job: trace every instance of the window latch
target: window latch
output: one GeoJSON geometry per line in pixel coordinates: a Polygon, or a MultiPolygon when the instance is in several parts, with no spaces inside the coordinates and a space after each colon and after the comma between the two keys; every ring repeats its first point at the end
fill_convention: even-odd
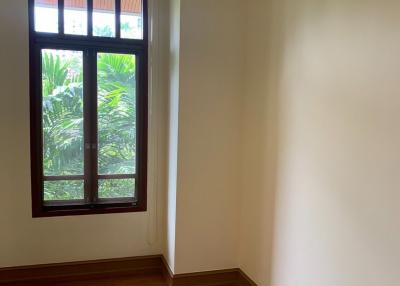
{"type": "Polygon", "coordinates": [[[93,149],[91,150],[96,150],[97,148],[97,144],[93,144],[87,143],[85,145],[85,149],[88,150],[93,149]]]}

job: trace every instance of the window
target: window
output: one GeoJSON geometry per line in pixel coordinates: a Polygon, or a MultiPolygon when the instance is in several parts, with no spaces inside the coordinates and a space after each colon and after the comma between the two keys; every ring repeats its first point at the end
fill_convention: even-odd
{"type": "Polygon", "coordinates": [[[33,217],[140,211],[146,211],[147,155],[147,52],[148,47],[147,0],[30,0],[30,19],[31,143],[32,187],[33,217]]]}

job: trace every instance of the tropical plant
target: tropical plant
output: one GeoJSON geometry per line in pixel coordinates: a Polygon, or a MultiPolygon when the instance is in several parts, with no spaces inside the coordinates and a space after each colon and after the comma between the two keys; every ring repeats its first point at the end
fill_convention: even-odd
{"type": "MultiPolygon", "coordinates": [[[[63,52],[48,50],[44,50],[42,55],[43,117],[44,157],[43,155],[44,174],[50,176],[60,176],[83,175],[84,141],[83,136],[83,65],[81,52],[63,52]]],[[[136,126],[135,67],[135,56],[118,54],[98,54],[98,73],[97,77],[98,85],[98,139],[99,143],[98,154],[99,161],[98,165],[100,174],[135,174],[136,126]]],[[[83,195],[83,183],[78,181],[45,182],[45,200],[81,199],[83,195]]],[[[134,180],[108,180],[99,182],[99,195],[106,198],[111,197],[127,197],[133,195],[134,185],[134,180]]]]}
{"type": "Polygon", "coordinates": [[[63,59],[58,55],[46,50],[43,54],[43,64],[42,68],[43,72],[42,80],[43,92],[43,124],[44,146],[44,171],[45,175],[52,176],[78,175],[83,174],[83,164],[82,160],[83,152],[83,90],[82,57],[78,54],[68,59],[63,59]]]}
{"type": "Polygon", "coordinates": [[[99,54],[98,59],[98,96],[99,156],[99,174],[130,174],[135,173],[136,128],[135,91],[135,63],[134,56],[130,55],[99,54]]]}

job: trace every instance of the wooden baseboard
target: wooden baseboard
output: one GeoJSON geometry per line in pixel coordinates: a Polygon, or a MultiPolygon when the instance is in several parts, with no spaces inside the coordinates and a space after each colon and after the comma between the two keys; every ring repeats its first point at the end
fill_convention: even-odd
{"type": "Polygon", "coordinates": [[[237,284],[239,286],[257,286],[257,284],[253,281],[251,280],[249,276],[248,276],[240,269],[239,268],[237,284]]]}
{"type": "Polygon", "coordinates": [[[0,286],[11,285],[27,285],[31,286],[49,284],[53,282],[62,282],[92,279],[110,278],[115,277],[150,274],[163,274],[168,286],[215,286],[219,285],[256,286],[240,269],[231,269],[216,271],[174,275],[170,270],[163,256],[159,255],[157,256],[152,256],[116,259],[102,260],[68,263],[40,265],[0,269],[0,286]]]}
{"type": "Polygon", "coordinates": [[[163,273],[164,277],[167,282],[168,286],[218,286],[216,285],[225,286],[231,285],[238,286],[257,286],[242,270],[238,269],[230,269],[214,271],[202,272],[186,274],[182,274],[174,275],[170,269],[164,257],[162,257],[163,265],[163,273]]]}

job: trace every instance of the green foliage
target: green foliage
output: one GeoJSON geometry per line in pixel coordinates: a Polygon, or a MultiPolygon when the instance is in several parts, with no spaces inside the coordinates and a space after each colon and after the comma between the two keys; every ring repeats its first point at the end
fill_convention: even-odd
{"type": "Polygon", "coordinates": [[[99,164],[99,174],[130,174],[135,173],[136,128],[135,91],[135,57],[131,55],[99,54],[98,59],[98,104],[99,164]]]}
{"type": "MultiPolygon", "coordinates": [[[[83,175],[84,154],[83,123],[83,61],[81,52],[57,51],[44,50],[42,54],[43,120],[44,154],[43,159],[45,176],[53,176],[83,175]]],[[[98,106],[99,174],[130,174],[135,173],[136,128],[135,65],[135,57],[131,55],[109,54],[98,54],[98,106]]],[[[82,199],[83,193],[83,183],[74,181],[68,182],[45,183],[45,200],[61,200],[82,199]]],[[[101,185],[100,195],[104,197],[125,197],[133,195],[134,187],[133,180],[119,180],[117,181],[106,181],[101,185]]]]}
{"type": "Polygon", "coordinates": [[[50,176],[78,175],[83,174],[83,104],[82,61],[82,54],[78,53],[66,60],[50,52],[43,52],[43,64],[42,68],[43,72],[43,124],[44,146],[44,174],[50,176]]]}
{"type": "Polygon", "coordinates": [[[135,180],[133,179],[125,179],[121,180],[100,180],[99,183],[99,197],[102,198],[115,198],[128,197],[132,197],[132,192],[135,188],[135,180]]]}
{"type": "Polygon", "coordinates": [[[45,200],[71,200],[84,199],[83,191],[84,187],[83,181],[56,181],[52,182],[44,182],[45,196],[45,200]]]}
{"type": "MultiPolygon", "coordinates": [[[[101,27],[95,26],[93,32],[94,35],[102,37],[113,37],[115,36],[113,30],[112,32],[112,28],[109,26],[105,26],[101,27]]],[[[121,31],[128,32],[129,32],[134,28],[129,24],[131,23],[121,23],[121,31]]]]}
{"type": "Polygon", "coordinates": [[[110,26],[105,26],[101,27],[95,26],[93,32],[94,35],[104,37],[113,37],[114,35],[114,34],[110,26]]]}

